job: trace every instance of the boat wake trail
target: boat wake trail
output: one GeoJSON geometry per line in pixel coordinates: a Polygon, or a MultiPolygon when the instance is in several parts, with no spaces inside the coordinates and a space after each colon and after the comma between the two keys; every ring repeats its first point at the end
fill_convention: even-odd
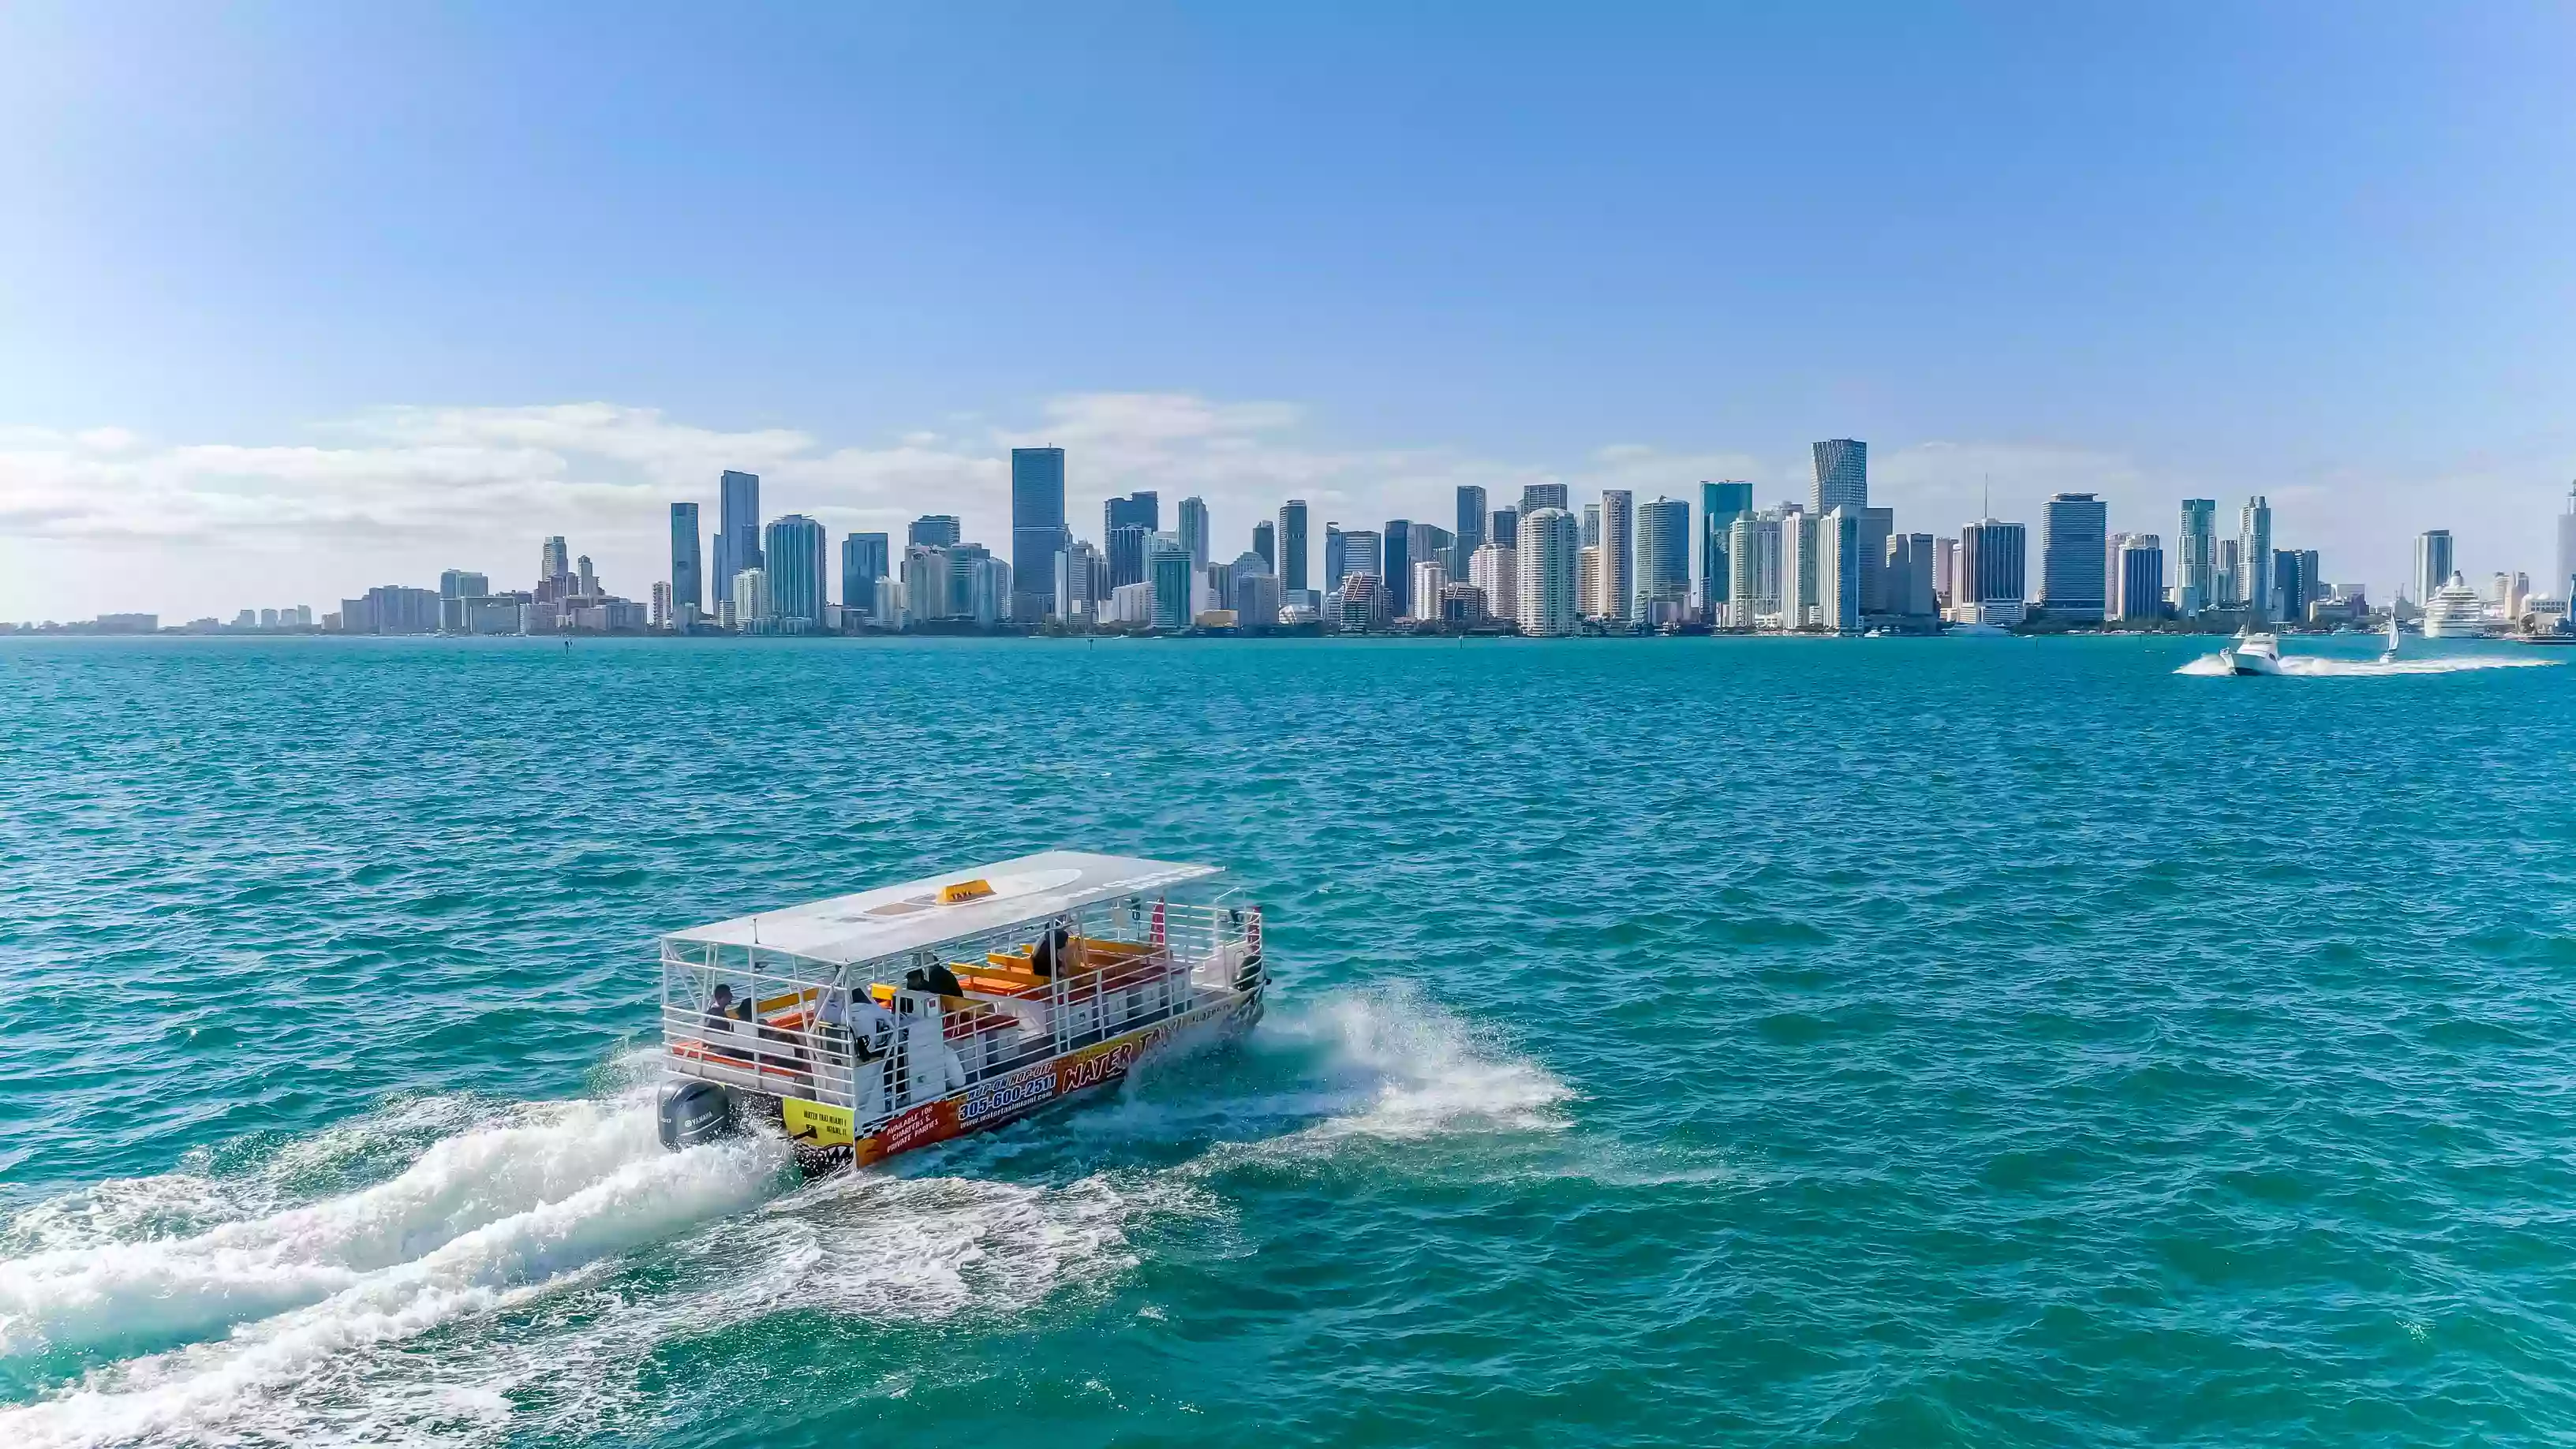
{"type": "MultiPolygon", "coordinates": [[[[2554,659],[2479,656],[2451,656],[2399,659],[2392,662],[2284,654],[2280,660],[2280,677],[2329,678],[2365,678],[2442,674],[2491,669],[2546,667],[2562,662],[2554,659]]],[[[2228,677],[2232,669],[2214,653],[2194,660],[2173,671],[2178,675],[2228,677]]]]}
{"type": "Polygon", "coordinates": [[[755,1135],[670,1154],[659,1146],[649,1092],[631,1089],[601,1100],[509,1105],[454,1098],[396,1106],[278,1149],[258,1168],[225,1176],[186,1173],[105,1185],[28,1210],[0,1229],[0,1396],[0,1441],[14,1446],[253,1443],[439,1443],[650,1438],[669,1401],[641,1375],[659,1351],[792,1312],[864,1327],[1012,1317],[1122,1281],[1159,1231],[1232,1221],[1226,1172],[1250,1164],[1311,1174],[1378,1144],[1385,1162],[1418,1162],[1428,1139],[1447,1135],[1466,1162],[1486,1134],[1555,1133],[1567,1089],[1539,1066],[1488,1043],[1415,993],[1363,993],[1271,1019],[1236,1059],[1153,1063],[1121,1096],[866,1172],[797,1187],[783,1143],[755,1135]]]}

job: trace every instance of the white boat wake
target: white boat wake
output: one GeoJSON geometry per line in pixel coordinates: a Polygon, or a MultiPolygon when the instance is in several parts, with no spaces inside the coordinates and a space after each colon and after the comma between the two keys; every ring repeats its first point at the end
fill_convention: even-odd
{"type": "MultiPolygon", "coordinates": [[[[2284,654],[2279,658],[2279,677],[2332,678],[2363,678],[2417,675],[2434,675],[2480,670],[2545,667],[2563,662],[2558,659],[2481,656],[2452,656],[2401,658],[2393,662],[2284,654]]],[[[2173,671],[2180,676],[2231,677],[2233,672],[2217,654],[2197,658],[2173,671]]]]}

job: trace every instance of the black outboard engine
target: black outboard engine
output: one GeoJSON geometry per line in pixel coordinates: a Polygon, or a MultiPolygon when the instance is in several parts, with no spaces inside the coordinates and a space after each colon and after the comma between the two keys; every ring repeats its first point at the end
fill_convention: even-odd
{"type": "Polygon", "coordinates": [[[658,1103],[660,1140],[667,1149],[676,1151],[716,1140],[733,1132],[737,1123],[732,1091],[719,1084],[694,1080],[667,1081],[660,1091],[658,1103]]]}

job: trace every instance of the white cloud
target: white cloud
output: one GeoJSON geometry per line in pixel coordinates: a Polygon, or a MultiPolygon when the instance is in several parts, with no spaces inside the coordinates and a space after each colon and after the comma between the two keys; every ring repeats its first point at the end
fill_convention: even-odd
{"type": "MultiPolygon", "coordinates": [[[[504,408],[388,408],[314,426],[295,441],[166,443],[111,426],[79,431],[0,427],[0,618],[83,617],[105,609],[154,608],[172,619],[265,604],[333,602],[377,582],[429,582],[442,566],[480,567],[507,584],[531,577],[541,539],[560,532],[614,587],[640,598],[667,569],[667,504],[694,498],[712,531],[717,473],[735,467],[762,475],[764,513],[811,512],[835,534],[870,529],[896,533],[921,512],[958,513],[970,534],[1008,551],[1008,448],[1049,443],[1068,448],[1069,521],[1078,536],[1096,536],[1101,498],[1146,487],[1163,493],[1167,521],[1180,496],[1208,498],[1221,552],[1247,547],[1250,526],[1291,496],[1307,498],[1317,520],[1374,525],[1392,515],[1450,521],[1456,484],[1481,483],[1501,507],[1531,481],[1564,482],[1579,499],[1610,487],[1692,498],[1699,479],[1747,478],[1763,503],[1808,496],[1811,472],[1803,446],[1773,454],[1677,450],[1630,440],[1598,446],[1560,466],[1485,457],[1448,446],[1333,448],[1296,404],[1142,392],[1057,396],[1025,427],[958,415],[880,445],[834,445],[800,429],[723,430],[678,422],[659,410],[599,402],[504,408]]],[[[1979,512],[1990,479],[1995,514],[2037,523],[2039,500],[2059,489],[2096,490],[2112,502],[2114,526],[2168,532],[2181,496],[2218,497],[2225,518],[2250,490],[2274,499],[2282,542],[2325,548],[2331,576],[2393,581],[2417,528],[2452,526],[2472,566],[2542,569],[2541,524],[2563,496],[2564,460],[2477,458],[2410,477],[2353,466],[2259,479],[2192,474],[2100,449],[2033,441],[1932,441],[1873,449],[1872,490],[1908,531],[1949,532],[1979,512]]]]}

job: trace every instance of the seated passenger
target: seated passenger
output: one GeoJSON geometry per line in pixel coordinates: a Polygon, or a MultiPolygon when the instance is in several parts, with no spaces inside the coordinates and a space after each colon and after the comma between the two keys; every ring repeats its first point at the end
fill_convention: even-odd
{"type": "Polygon", "coordinates": [[[963,996],[965,990],[951,969],[943,963],[933,962],[925,968],[917,966],[908,972],[904,981],[904,989],[948,996],[963,996]]]}
{"type": "Polygon", "coordinates": [[[1056,973],[1059,963],[1067,959],[1070,952],[1070,934],[1065,924],[1059,920],[1033,948],[1031,960],[1032,973],[1042,979],[1051,979],[1056,973]]]}
{"type": "Polygon", "coordinates": [[[731,1047],[717,1044],[734,1036],[736,1019],[747,1019],[749,1003],[745,1002],[737,1011],[730,985],[719,983],[713,992],[705,1019],[709,1048],[728,1056],[740,1057],[745,1054],[731,1047]]]}

